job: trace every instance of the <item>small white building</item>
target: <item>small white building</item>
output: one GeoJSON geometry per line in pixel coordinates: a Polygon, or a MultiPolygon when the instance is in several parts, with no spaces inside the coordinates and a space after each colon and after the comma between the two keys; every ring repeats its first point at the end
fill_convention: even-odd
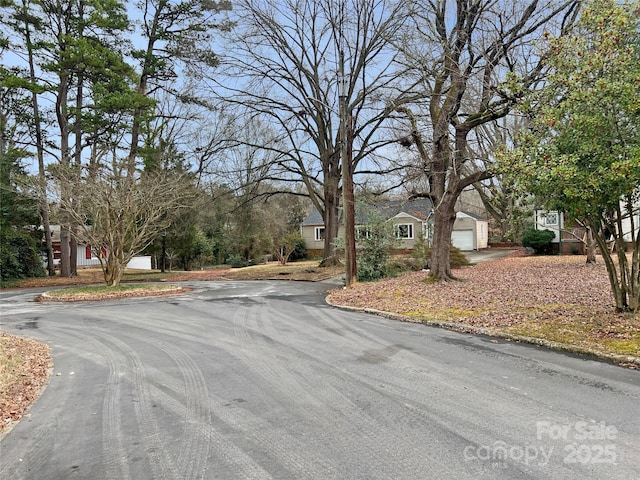
{"type": "Polygon", "coordinates": [[[488,247],[488,221],[482,217],[468,212],[461,211],[456,213],[456,218],[452,233],[452,245],[460,250],[465,251],[480,250],[488,247]]]}
{"type": "MultiPolygon", "coordinates": [[[[96,254],[97,253],[105,257],[108,253],[106,248],[102,248],[100,252],[96,252],[92,245],[82,241],[78,241],[76,260],[76,264],[79,268],[96,267],[100,267],[100,261],[96,254]]],[[[51,225],[52,244],[54,259],[54,265],[57,266],[60,264],[61,253],[60,230],[60,225],[51,225]]],[[[127,265],[128,268],[143,270],[151,270],[151,256],[134,256],[127,265]]]]}

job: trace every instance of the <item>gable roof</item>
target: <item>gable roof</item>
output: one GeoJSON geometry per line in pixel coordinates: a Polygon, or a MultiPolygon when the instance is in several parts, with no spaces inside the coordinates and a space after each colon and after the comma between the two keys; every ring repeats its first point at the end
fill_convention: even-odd
{"type": "Polygon", "coordinates": [[[302,225],[323,225],[324,223],[322,217],[319,212],[315,209],[313,209],[309,215],[303,220],[302,225]]]}
{"type": "Polygon", "coordinates": [[[433,204],[430,198],[423,197],[420,197],[407,200],[384,202],[381,206],[382,211],[388,212],[388,218],[392,218],[401,213],[405,213],[421,220],[425,221],[430,217],[433,210],[433,204]]]}
{"type": "Polygon", "coordinates": [[[462,217],[469,217],[475,220],[480,221],[486,221],[487,219],[479,215],[477,215],[467,211],[459,211],[458,213],[457,211],[457,216],[461,214],[462,217]]]}
{"type": "MultiPolygon", "coordinates": [[[[422,221],[427,221],[431,215],[433,208],[432,201],[428,198],[419,197],[407,200],[397,200],[381,202],[371,205],[371,210],[379,212],[385,219],[389,219],[393,218],[399,214],[404,213],[422,221]]],[[[303,220],[302,225],[323,225],[323,221],[319,212],[315,209],[303,220]]],[[[356,213],[356,224],[362,224],[368,223],[368,215],[366,209],[359,209],[356,213]]]]}

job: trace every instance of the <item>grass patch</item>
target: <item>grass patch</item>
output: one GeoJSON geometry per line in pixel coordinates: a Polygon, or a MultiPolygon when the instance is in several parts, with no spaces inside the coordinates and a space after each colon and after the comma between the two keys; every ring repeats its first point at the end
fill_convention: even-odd
{"type": "Polygon", "coordinates": [[[609,324],[605,327],[599,322],[560,322],[549,320],[538,322],[534,320],[506,329],[508,333],[522,336],[538,338],[596,352],[605,352],[620,355],[640,357],[640,326],[635,322],[615,324],[609,324]]]}
{"type": "Polygon", "coordinates": [[[450,322],[455,323],[467,318],[484,313],[489,310],[485,308],[475,309],[469,309],[458,307],[450,307],[452,308],[440,309],[414,310],[412,311],[402,312],[403,315],[414,318],[419,319],[425,323],[432,321],[439,322],[450,322]]]}
{"type": "Polygon", "coordinates": [[[226,274],[225,278],[236,280],[253,280],[276,279],[284,277],[295,277],[296,280],[302,280],[317,281],[339,275],[344,272],[344,267],[340,265],[329,267],[319,267],[318,261],[300,261],[296,262],[292,262],[282,265],[278,262],[274,262],[246,267],[236,268],[226,274]]]}
{"type": "Polygon", "coordinates": [[[0,283],[0,288],[5,289],[11,288],[15,288],[19,287],[19,280],[11,279],[7,280],[1,280],[0,283]]]}

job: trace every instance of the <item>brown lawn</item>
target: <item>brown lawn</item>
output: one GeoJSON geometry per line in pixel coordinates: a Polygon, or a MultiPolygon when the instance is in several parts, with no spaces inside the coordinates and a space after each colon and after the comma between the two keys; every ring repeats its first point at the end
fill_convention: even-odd
{"type": "Polygon", "coordinates": [[[362,283],[349,290],[342,289],[331,292],[328,299],[333,304],[391,312],[413,321],[464,325],[478,331],[505,336],[524,336],[560,343],[570,350],[623,357],[640,357],[640,317],[616,312],[606,271],[602,262],[596,265],[586,265],[582,256],[512,257],[457,269],[453,272],[461,281],[436,284],[425,282],[427,272],[415,272],[374,283],[362,283]]]}

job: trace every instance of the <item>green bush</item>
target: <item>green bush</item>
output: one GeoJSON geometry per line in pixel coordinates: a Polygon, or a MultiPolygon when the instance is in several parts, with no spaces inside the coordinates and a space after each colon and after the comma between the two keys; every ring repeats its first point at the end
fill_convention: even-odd
{"type": "Polygon", "coordinates": [[[226,263],[228,265],[232,268],[240,268],[249,266],[254,265],[255,262],[251,260],[248,260],[237,254],[233,254],[227,258],[226,263]]]}
{"type": "MultiPolygon", "coordinates": [[[[429,268],[432,249],[423,245],[419,245],[418,248],[414,249],[413,256],[410,263],[412,270],[417,271],[421,270],[425,268],[429,268]]],[[[470,265],[470,262],[462,251],[456,247],[451,246],[450,253],[450,268],[457,268],[470,265]]]]}
{"type": "Polygon", "coordinates": [[[282,252],[289,253],[286,259],[286,262],[299,260],[305,258],[306,248],[305,241],[299,232],[290,232],[279,238],[274,240],[274,249],[276,254],[276,258],[278,258],[278,252],[282,250],[282,252]]]}
{"type": "Polygon", "coordinates": [[[450,268],[457,268],[470,265],[470,262],[462,251],[456,247],[452,246],[450,252],[450,268]]]}
{"type": "Polygon", "coordinates": [[[528,229],[523,233],[522,246],[531,248],[538,254],[547,254],[551,253],[551,245],[555,235],[553,231],[549,230],[542,230],[528,229]]]}
{"type": "Polygon", "coordinates": [[[359,246],[357,253],[357,273],[358,281],[374,281],[389,275],[388,263],[391,251],[397,243],[392,225],[388,223],[378,214],[373,212],[369,214],[370,221],[367,226],[366,233],[362,233],[361,237],[358,242],[359,246]]]}
{"type": "Polygon", "coordinates": [[[4,229],[0,236],[0,279],[3,280],[36,277],[43,277],[45,273],[39,253],[34,238],[29,235],[10,229],[4,229]]]}
{"type": "Polygon", "coordinates": [[[414,266],[415,262],[410,258],[396,258],[388,262],[387,267],[387,276],[393,277],[398,276],[408,271],[416,270],[414,266]]]}
{"type": "Polygon", "coordinates": [[[419,232],[414,247],[412,254],[412,260],[413,260],[411,264],[412,270],[417,271],[422,270],[428,263],[430,256],[431,251],[428,245],[426,240],[422,234],[422,232],[419,232]]]}
{"type": "Polygon", "coordinates": [[[304,238],[301,237],[299,242],[297,244],[295,249],[290,258],[291,261],[304,260],[306,257],[306,251],[307,251],[305,242],[304,238]]]}

